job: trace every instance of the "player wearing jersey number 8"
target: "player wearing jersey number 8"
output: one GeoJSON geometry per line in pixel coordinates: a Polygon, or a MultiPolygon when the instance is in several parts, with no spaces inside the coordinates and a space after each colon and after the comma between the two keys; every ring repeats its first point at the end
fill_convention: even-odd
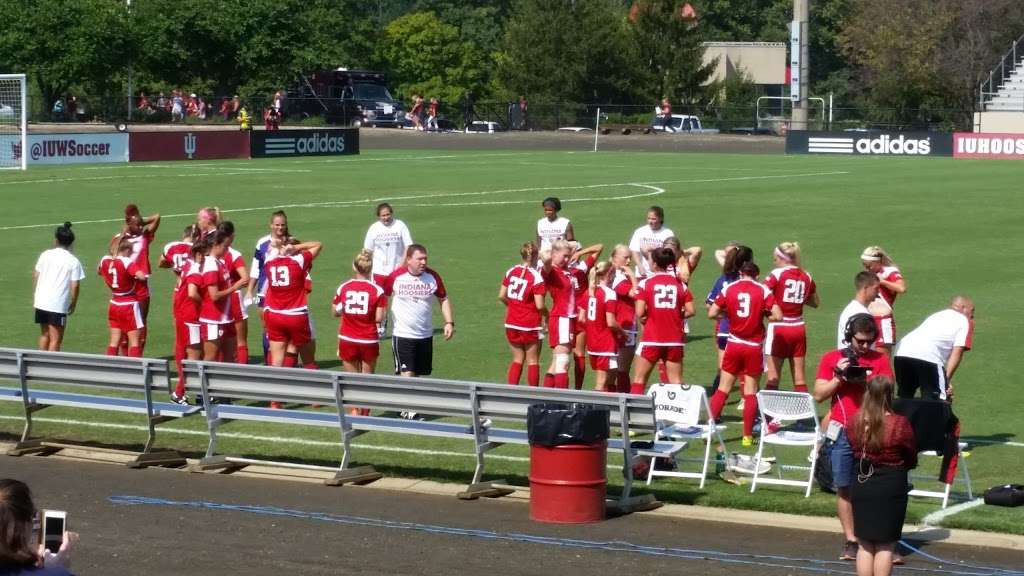
{"type": "Polygon", "coordinates": [[[806,343],[806,328],[802,314],[805,305],[817,308],[820,302],[815,283],[809,274],[800,267],[800,246],[795,242],[782,242],[773,251],[774,270],[765,278],[764,283],[771,291],[783,314],[782,321],[769,323],[764,353],[768,356],[766,389],[778,390],[783,363],[789,358],[795,392],[807,392],[805,369],[806,343]]]}
{"type": "Polygon", "coordinates": [[[538,248],[534,242],[526,242],[520,248],[521,262],[506,272],[499,290],[498,298],[506,307],[504,326],[506,335],[512,354],[512,359],[507,372],[507,383],[516,385],[520,382],[524,361],[527,366],[527,383],[531,386],[537,386],[539,382],[539,363],[543,316],[545,315],[544,298],[546,290],[543,278],[536,269],[538,257],[538,248]]]}
{"type": "Polygon", "coordinates": [[[654,365],[659,361],[665,361],[668,382],[674,384],[683,384],[683,354],[685,342],[683,323],[685,319],[694,315],[693,298],[687,287],[668,271],[676,260],[674,252],[668,248],[660,247],[649,252],[653,272],[638,284],[635,307],[637,320],[644,325],[634,364],[634,372],[630,393],[643,395],[647,380],[654,365]]]}
{"type": "Polygon", "coordinates": [[[609,286],[614,275],[614,268],[610,262],[599,262],[590,272],[589,287],[585,302],[586,351],[590,359],[590,365],[595,375],[595,391],[616,392],[616,384],[618,344],[622,331],[616,319],[617,296],[609,286]]]}

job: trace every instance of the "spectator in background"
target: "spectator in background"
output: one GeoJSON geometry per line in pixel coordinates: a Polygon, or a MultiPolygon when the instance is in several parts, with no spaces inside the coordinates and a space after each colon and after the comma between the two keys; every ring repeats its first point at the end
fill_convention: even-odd
{"type": "Polygon", "coordinates": [[[234,95],[231,102],[231,113],[232,117],[236,117],[240,112],[242,106],[239,95],[234,95]]]}
{"type": "Polygon", "coordinates": [[[62,97],[58,97],[54,103],[51,110],[52,115],[55,121],[63,121],[65,118],[65,112],[66,112],[64,99],[62,97]]]}
{"type": "Polygon", "coordinates": [[[44,549],[38,542],[34,525],[38,512],[32,499],[31,492],[27,485],[20,481],[12,479],[0,479],[0,575],[70,576],[71,572],[67,570],[71,550],[78,541],[78,533],[65,532],[62,544],[56,552],[44,549]]]}
{"type": "Polygon", "coordinates": [[[198,119],[203,120],[207,120],[207,103],[200,97],[195,97],[195,101],[196,105],[198,119]]]}
{"type": "Polygon", "coordinates": [[[149,100],[144,92],[140,92],[140,95],[138,100],[136,109],[144,113],[148,114],[152,112],[152,106],[149,100]]]}
{"type": "Polygon", "coordinates": [[[226,96],[222,97],[220,106],[218,110],[218,114],[226,121],[230,120],[232,116],[232,107],[230,99],[226,96]]]}
{"type": "Polygon", "coordinates": [[[868,381],[860,409],[849,425],[849,441],[857,462],[857,481],[851,484],[854,530],[859,546],[856,558],[857,575],[862,576],[888,576],[896,559],[895,546],[900,539],[907,508],[909,490],[908,471],[917,465],[917,447],[914,432],[908,420],[904,416],[893,413],[892,400],[894,386],[891,377],[877,376],[868,381]]]}
{"type": "Polygon", "coordinates": [[[170,107],[170,101],[162,91],[160,91],[156,103],[157,109],[164,111],[169,111],[170,107]]]}
{"type": "Polygon", "coordinates": [[[199,102],[196,93],[192,93],[185,99],[186,108],[186,112],[187,116],[192,117],[196,117],[199,115],[198,102],[199,102]]]}
{"type": "Polygon", "coordinates": [[[422,116],[423,110],[423,98],[417,94],[412,95],[412,106],[409,114],[409,118],[412,123],[414,128],[421,131],[423,130],[422,116]]]}
{"type": "Polygon", "coordinates": [[[519,98],[518,103],[520,118],[520,124],[519,128],[522,130],[528,130],[528,103],[525,96],[521,95],[519,98]]]}
{"type": "Polygon", "coordinates": [[[55,230],[55,247],[42,253],[36,263],[33,273],[35,322],[40,325],[40,335],[38,344],[39,350],[60,351],[68,316],[74,313],[79,295],[79,282],[85,278],[84,270],[80,262],[70,251],[75,238],[70,222],[66,222],[55,230]]]}
{"type": "Polygon", "coordinates": [[[673,132],[675,131],[672,125],[672,108],[668,98],[663,98],[660,105],[660,113],[659,115],[662,121],[662,129],[666,132],[673,132]]]}
{"type": "Polygon", "coordinates": [[[265,114],[265,130],[270,131],[275,131],[279,129],[280,119],[280,113],[277,108],[272,106],[273,107],[268,108],[265,114]]]}
{"type": "Polygon", "coordinates": [[[279,90],[274,93],[272,103],[272,107],[277,111],[279,116],[283,116],[284,112],[285,100],[285,96],[283,91],[279,90]]]}
{"type": "Polygon", "coordinates": [[[436,97],[432,97],[428,107],[426,129],[436,131],[438,130],[438,125],[437,120],[439,103],[436,97]]]}
{"type": "Polygon", "coordinates": [[[180,89],[175,89],[172,94],[171,118],[172,122],[179,121],[184,121],[185,107],[185,100],[180,89]]]}
{"type": "Polygon", "coordinates": [[[237,117],[241,130],[251,130],[249,114],[244,106],[239,109],[237,117]]]}
{"type": "Polygon", "coordinates": [[[66,112],[68,121],[73,121],[77,120],[78,109],[78,105],[76,97],[72,94],[68,94],[66,98],[66,112]]]}

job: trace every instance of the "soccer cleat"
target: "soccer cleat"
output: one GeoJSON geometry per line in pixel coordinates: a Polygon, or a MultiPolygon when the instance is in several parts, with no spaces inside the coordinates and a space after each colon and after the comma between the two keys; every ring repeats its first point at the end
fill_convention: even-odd
{"type": "Polygon", "coordinates": [[[743,436],[742,439],[741,443],[742,447],[751,447],[753,444],[753,437],[751,436],[743,436]]]}
{"type": "Polygon", "coordinates": [[[271,401],[269,407],[272,409],[282,409],[282,405],[280,402],[276,401],[271,401]]]}
{"type": "Polygon", "coordinates": [[[741,398],[736,405],[736,410],[740,412],[742,412],[744,408],[745,403],[743,399],[741,398]]]}
{"type": "Polygon", "coordinates": [[[179,396],[172,392],[170,398],[173,403],[186,406],[189,405],[189,401],[187,395],[183,394],[179,396]]]}
{"type": "Polygon", "coordinates": [[[409,420],[414,420],[419,421],[424,419],[416,412],[412,411],[403,411],[399,414],[401,418],[409,420]]]}
{"type": "Polygon", "coordinates": [[[857,552],[859,547],[857,542],[853,541],[846,541],[839,559],[843,561],[856,561],[857,552]]]}

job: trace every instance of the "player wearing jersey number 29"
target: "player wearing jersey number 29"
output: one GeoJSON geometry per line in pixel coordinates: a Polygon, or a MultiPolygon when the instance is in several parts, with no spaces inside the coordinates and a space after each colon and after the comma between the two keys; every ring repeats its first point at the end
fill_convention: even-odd
{"type": "Polygon", "coordinates": [[[782,312],[770,290],[756,280],[761,270],[752,262],[746,262],[739,269],[740,276],[738,280],[728,284],[724,287],[708,310],[708,318],[715,319],[721,316],[727,316],[729,321],[729,335],[722,363],[722,373],[720,383],[710,402],[712,416],[718,421],[729,394],[737,378],[742,378],[743,410],[743,446],[752,446],[753,426],[757,411],[756,395],[763,368],[763,342],[765,337],[764,316],[772,322],[782,320],[782,312]]]}
{"type": "MultiPolygon", "coordinates": [[[[387,308],[387,301],[383,288],[371,281],[371,272],[373,264],[373,253],[363,248],[355,257],[352,264],[353,278],[342,283],[338,288],[332,303],[332,314],[340,318],[338,336],[338,356],[342,363],[345,371],[368,374],[374,373],[379,353],[379,339],[383,331],[383,323],[387,308]]],[[[369,409],[352,409],[353,414],[368,415],[369,409]]]]}

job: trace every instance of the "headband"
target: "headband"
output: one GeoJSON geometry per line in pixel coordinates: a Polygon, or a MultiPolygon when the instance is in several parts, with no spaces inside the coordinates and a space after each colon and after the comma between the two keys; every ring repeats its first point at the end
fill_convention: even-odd
{"type": "Polygon", "coordinates": [[[792,263],[793,259],[785,253],[777,246],[774,250],[774,255],[778,258],[786,262],[792,263]]]}

